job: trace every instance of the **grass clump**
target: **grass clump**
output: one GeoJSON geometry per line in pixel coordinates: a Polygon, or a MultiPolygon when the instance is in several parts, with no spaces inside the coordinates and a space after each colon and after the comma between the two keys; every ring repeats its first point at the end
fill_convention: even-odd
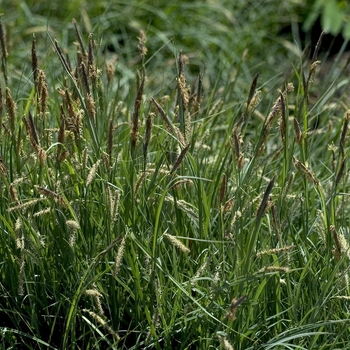
{"type": "Polygon", "coordinates": [[[123,81],[123,61],[115,62],[98,48],[97,35],[85,35],[75,20],[71,27],[77,41],[75,48],[67,47],[47,33],[52,49],[43,65],[41,42],[37,36],[31,39],[30,73],[24,69],[20,83],[8,72],[17,64],[4,44],[2,53],[0,173],[1,208],[0,212],[1,338],[3,348],[19,346],[44,349],[129,348],[179,349],[221,347],[225,349],[316,348],[324,350],[349,347],[348,316],[349,284],[348,172],[347,168],[349,107],[341,90],[330,90],[339,80],[348,85],[340,72],[328,87],[317,86],[318,45],[311,60],[293,62],[290,74],[273,89],[260,82],[266,74],[244,73],[245,62],[232,78],[222,66],[222,76],[214,82],[205,83],[206,73],[190,72],[191,57],[186,56],[186,51],[176,51],[171,66],[166,65],[166,75],[174,77],[157,86],[157,65],[148,64],[148,41],[144,30],[138,33],[133,42],[137,56],[133,67],[136,72],[123,81]]]}

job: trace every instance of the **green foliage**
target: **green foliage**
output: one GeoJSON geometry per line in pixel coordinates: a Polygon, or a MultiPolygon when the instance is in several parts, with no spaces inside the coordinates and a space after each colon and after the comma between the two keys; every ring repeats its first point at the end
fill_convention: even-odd
{"type": "Polygon", "coordinates": [[[271,0],[261,6],[238,1],[234,5],[221,1],[165,3],[161,1],[143,2],[84,3],[77,1],[57,3],[19,2],[13,4],[18,11],[1,19],[7,34],[8,56],[2,51],[0,154],[0,327],[1,347],[7,349],[26,346],[30,349],[205,349],[209,348],[262,349],[333,349],[349,347],[349,233],[348,125],[350,118],[347,92],[349,81],[339,61],[328,70],[326,63],[304,60],[301,53],[276,36],[280,24],[276,19],[284,9],[271,0]],[[316,74],[317,69],[329,72],[326,76],[316,74]],[[77,18],[77,31],[72,18],[77,18]]]}
{"type": "Polygon", "coordinates": [[[321,24],[324,30],[325,30],[331,34],[336,35],[342,33],[345,39],[350,39],[350,24],[349,15],[350,6],[348,1],[342,0],[319,0],[317,1],[308,1],[303,4],[304,8],[303,10],[307,15],[305,20],[304,25],[305,30],[310,30],[312,26],[315,22],[318,17],[321,16],[321,24]]]}

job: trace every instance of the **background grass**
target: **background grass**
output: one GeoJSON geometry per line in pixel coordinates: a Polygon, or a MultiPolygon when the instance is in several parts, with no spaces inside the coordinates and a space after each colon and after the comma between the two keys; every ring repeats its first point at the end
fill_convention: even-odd
{"type": "Polygon", "coordinates": [[[227,349],[336,349],[349,347],[348,317],[349,297],[348,272],[348,249],[349,231],[347,142],[348,116],[347,78],[341,53],[332,62],[326,56],[317,64],[301,52],[293,2],[271,2],[217,1],[198,2],[128,1],[86,3],[75,1],[56,3],[4,2],[2,22],[6,30],[8,57],[2,56],[2,75],[0,219],[1,344],[2,348],[57,349],[101,349],[110,348],[201,349],[221,347],[227,349]],[[185,106],[186,90],[179,88],[181,68],[180,50],[184,55],[188,91],[199,99],[200,105],[185,106]],[[94,56],[93,64],[81,52],[72,18],[77,21],[87,52],[90,32],[94,56]],[[39,69],[45,73],[47,87],[47,107],[41,107],[46,91],[34,78],[39,69]],[[144,58],[138,50],[140,29],[146,32],[148,53],[144,58]],[[39,65],[33,72],[31,53],[34,32],[39,65]],[[291,22],[294,38],[279,35],[280,30],[291,22]],[[152,118],[152,138],[148,143],[146,134],[152,118]],[[87,86],[80,60],[89,71],[87,86]],[[115,68],[113,76],[107,75],[107,69],[115,68]],[[198,90],[199,72],[203,85],[198,90]],[[54,38],[59,41],[55,51],[54,38]]]}

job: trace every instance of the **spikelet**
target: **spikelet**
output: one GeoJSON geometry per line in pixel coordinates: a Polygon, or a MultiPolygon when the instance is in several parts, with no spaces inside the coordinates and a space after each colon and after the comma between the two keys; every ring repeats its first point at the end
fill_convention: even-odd
{"type": "Polygon", "coordinates": [[[192,287],[197,282],[196,280],[202,276],[204,272],[207,268],[208,264],[208,260],[207,258],[197,271],[196,274],[190,279],[192,280],[191,283],[192,287]]]}
{"type": "Polygon", "coordinates": [[[319,181],[311,171],[307,169],[307,167],[294,157],[293,158],[293,163],[296,169],[311,183],[317,186],[319,186],[319,181]]]}
{"type": "Polygon", "coordinates": [[[96,69],[94,61],[94,50],[96,45],[93,39],[93,34],[90,34],[89,36],[88,55],[88,72],[89,78],[93,85],[95,85],[97,77],[98,77],[98,72],[96,69]]]}
{"type": "Polygon", "coordinates": [[[83,88],[84,86],[87,95],[90,95],[90,89],[89,85],[88,78],[86,71],[86,67],[84,62],[81,62],[80,67],[80,72],[83,88]]]}
{"type": "MultiPolygon", "coordinates": [[[[21,230],[22,226],[22,221],[20,217],[19,216],[16,220],[14,228],[15,232],[17,233],[21,230]]],[[[19,248],[19,245],[16,246],[19,248]]],[[[23,245],[23,247],[22,250],[24,247],[23,245]]]]}
{"type": "Polygon", "coordinates": [[[281,99],[283,98],[283,102],[288,92],[294,91],[294,87],[292,83],[289,83],[286,88],[284,92],[280,92],[280,96],[278,98],[275,102],[267,118],[263,128],[258,155],[262,153],[264,149],[264,145],[274,121],[281,113],[282,103],[283,103],[281,99]]]}
{"type": "Polygon", "coordinates": [[[12,201],[19,204],[19,201],[18,194],[17,190],[13,184],[10,184],[10,193],[12,201]]]}
{"type": "Polygon", "coordinates": [[[33,217],[37,217],[47,214],[51,212],[51,208],[49,207],[48,207],[33,214],[33,217]]]}
{"type": "Polygon", "coordinates": [[[163,109],[157,101],[156,101],[152,96],[151,101],[156,108],[159,113],[161,117],[165,123],[168,130],[170,132],[175,136],[176,136],[182,146],[185,146],[186,144],[185,138],[184,137],[180,130],[173,124],[163,109]]]}
{"type": "Polygon", "coordinates": [[[99,316],[104,316],[103,307],[102,309],[101,299],[102,295],[98,290],[94,289],[87,289],[89,290],[85,290],[84,294],[89,296],[92,300],[95,308],[99,316]]]}
{"type": "Polygon", "coordinates": [[[123,257],[124,256],[125,248],[125,237],[123,237],[123,238],[118,249],[113,269],[113,276],[115,277],[119,274],[123,257]]]}
{"type": "MultiPolygon", "coordinates": [[[[157,329],[159,322],[159,317],[160,317],[159,313],[159,309],[157,308],[156,307],[152,316],[152,323],[155,329],[156,327],[157,329]]],[[[148,344],[151,336],[151,331],[149,330],[146,336],[145,340],[145,344],[148,344]]]]}
{"type": "Polygon", "coordinates": [[[67,205],[65,199],[60,195],[46,188],[39,186],[36,185],[35,187],[39,193],[40,193],[49,198],[52,198],[55,202],[63,207],[66,207],[67,205]]]}
{"type": "Polygon", "coordinates": [[[187,117],[185,119],[185,142],[188,143],[190,142],[192,133],[191,115],[189,111],[187,114],[187,117]]]}
{"type": "Polygon", "coordinates": [[[224,350],[234,350],[233,346],[230,343],[227,339],[227,338],[222,336],[218,336],[220,341],[220,343],[222,346],[224,350]]]}
{"type": "Polygon", "coordinates": [[[6,176],[7,172],[6,167],[4,166],[2,157],[0,157],[0,174],[4,176],[6,176]]]}
{"type": "Polygon", "coordinates": [[[87,309],[83,309],[82,311],[88,314],[101,326],[110,334],[116,339],[114,340],[118,340],[120,339],[118,335],[108,324],[101,316],[96,313],[92,311],[87,309]]]}
{"type": "Polygon", "coordinates": [[[96,177],[98,168],[101,162],[101,160],[98,160],[97,162],[93,164],[89,172],[86,182],[86,186],[89,186],[95,178],[96,177]]]}
{"type": "Polygon", "coordinates": [[[138,46],[139,53],[142,61],[147,54],[147,50],[148,52],[146,45],[147,40],[146,35],[144,31],[145,30],[140,30],[140,33],[138,39],[139,43],[138,46]]]}
{"type": "Polygon", "coordinates": [[[266,266],[259,270],[259,272],[275,272],[286,273],[290,272],[290,271],[289,267],[279,266],[266,266]]]}
{"type": "Polygon", "coordinates": [[[91,94],[87,94],[86,98],[86,102],[88,114],[91,119],[94,120],[95,120],[96,110],[95,106],[95,102],[91,94]]]}
{"type": "Polygon", "coordinates": [[[71,247],[73,247],[75,243],[76,237],[76,231],[81,228],[80,227],[78,223],[74,220],[67,220],[66,222],[66,226],[67,226],[70,232],[69,240],[68,242],[71,247]]]}
{"type": "Polygon", "coordinates": [[[13,207],[8,208],[7,211],[7,212],[11,212],[13,211],[26,209],[32,206],[33,206],[39,202],[45,200],[42,198],[36,198],[38,199],[34,199],[21,204],[19,204],[13,207]]]}
{"type": "MultiPolygon", "coordinates": [[[[57,149],[57,153],[56,158],[59,163],[61,163],[67,158],[69,154],[67,150],[66,151],[64,146],[65,138],[65,122],[64,113],[62,117],[61,116],[61,121],[60,128],[58,133],[57,144],[58,142],[57,149]]],[[[62,109],[62,105],[61,108],[61,113],[63,113],[62,109]]]]}
{"type": "Polygon", "coordinates": [[[188,179],[181,179],[183,180],[179,180],[175,182],[174,183],[170,188],[171,189],[173,189],[178,190],[186,185],[191,186],[195,185],[194,184],[192,180],[188,179]]]}
{"type": "MultiPolygon", "coordinates": [[[[261,73],[257,72],[254,77],[252,82],[248,96],[246,107],[246,114],[256,107],[257,104],[260,100],[260,92],[256,91],[256,88],[258,80],[260,74],[261,73]]],[[[239,123],[238,122],[237,127],[239,127],[239,123]]]]}
{"type": "Polygon", "coordinates": [[[301,144],[303,139],[303,135],[300,129],[300,126],[296,118],[293,118],[293,121],[295,133],[295,138],[297,143],[300,144],[301,144]]]}
{"type": "Polygon", "coordinates": [[[189,102],[189,88],[187,87],[186,80],[184,72],[184,58],[182,53],[180,50],[179,59],[179,70],[178,85],[181,98],[182,109],[183,113],[187,109],[189,102]]]}
{"type": "Polygon", "coordinates": [[[339,238],[338,233],[334,225],[331,225],[330,228],[330,230],[333,236],[335,243],[335,248],[332,252],[336,261],[339,261],[341,257],[342,253],[342,249],[339,238]]]}
{"type": "Polygon", "coordinates": [[[245,295],[237,299],[235,298],[232,299],[230,307],[225,317],[232,321],[236,319],[236,315],[237,309],[247,298],[247,296],[245,295]]]}
{"type": "Polygon", "coordinates": [[[290,245],[292,246],[286,246],[279,248],[271,249],[263,251],[257,253],[257,257],[259,257],[265,255],[274,255],[286,252],[288,252],[296,248],[294,245],[290,245]]]}
{"type": "Polygon", "coordinates": [[[25,119],[24,122],[26,126],[27,134],[29,136],[34,149],[38,152],[38,151],[40,147],[38,134],[36,129],[32,115],[29,110],[28,117],[28,119],[25,119]]]}
{"type": "Polygon", "coordinates": [[[111,190],[108,186],[108,192],[109,208],[111,221],[111,225],[110,230],[112,231],[114,227],[114,224],[116,220],[119,213],[120,193],[120,191],[119,190],[115,190],[113,194],[111,190]]]}
{"type": "Polygon", "coordinates": [[[170,175],[173,175],[176,170],[177,170],[185,156],[190,146],[190,144],[188,144],[181,152],[177,159],[176,160],[173,166],[173,167],[170,172],[170,175]]]}
{"type": "Polygon", "coordinates": [[[48,92],[48,87],[45,74],[44,71],[39,69],[38,71],[37,69],[37,87],[39,102],[39,111],[41,116],[45,118],[46,108],[47,110],[48,92]]]}
{"type": "Polygon", "coordinates": [[[113,80],[115,73],[115,64],[111,62],[107,62],[105,68],[107,79],[108,84],[112,84],[111,83],[113,80]]]}
{"type": "Polygon", "coordinates": [[[185,253],[189,253],[190,251],[190,249],[188,248],[180,241],[174,236],[171,235],[167,233],[162,234],[168,239],[171,244],[172,244],[181,251],[185,253]]]}
{"type": "Polygon", "coordinates": [[[278,237],[280,237],[281,234],[279,220],[277,214],[276,208],[273,202],[271,200],[270,207],[269,205],[272,214],[273,222],[272,220],[273,226],[274,228],[278,237]]]}
{"type": "Polygon", "coordinates": [[[19,296],[23,296],[25,291],[24,292],[25,276],[25,263],[24,256],[25,255],[21,254],[20,267],[18,281],[18,294],[19,296]]]}

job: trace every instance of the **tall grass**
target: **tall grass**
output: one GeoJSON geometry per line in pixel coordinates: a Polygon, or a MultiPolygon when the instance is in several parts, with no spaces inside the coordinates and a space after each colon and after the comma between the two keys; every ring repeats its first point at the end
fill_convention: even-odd
{"type": "MultiPolygon", "coordinates": [[[[126,348],[185,349],[205,348],[266,349],[302,348],[335,349],[349,347],[348,314],[349,291],[348,168],[348,126],[350,114],[346,95],[333,86],[349,86],[342,70],[337,76],[318,77],[317,46],[312,59],[291,60],[289,78],[266,81],[267,71],[257,74],[257,65],[249,72],[245,55],[241,55],[233,76],[221,64],[211,60],[209,78],[222,73],[219,78],[209,79],[205,71],[191,71],[191,54],[173,48],[173,56],[166,61],[142,31],[134,35],[127,51],[116,61],[102,50],[105,39],[85,34],[78,21],[71,25],[69,32],[78,44],[66,46],[47,29],[47,39],[31,36],[22,73],[11,69],[19,66],[11,51],[2,50],[0,204],[1,348],[58,349],[126,348]],[[42,51],[48,42],[52,49],[45,58],[42,51]],[[133,66],[125,64],[131,54],[133,66]]],[[[218,54],[208,46],[204,54],[224,58],[226,54],[218,54]]]]}

